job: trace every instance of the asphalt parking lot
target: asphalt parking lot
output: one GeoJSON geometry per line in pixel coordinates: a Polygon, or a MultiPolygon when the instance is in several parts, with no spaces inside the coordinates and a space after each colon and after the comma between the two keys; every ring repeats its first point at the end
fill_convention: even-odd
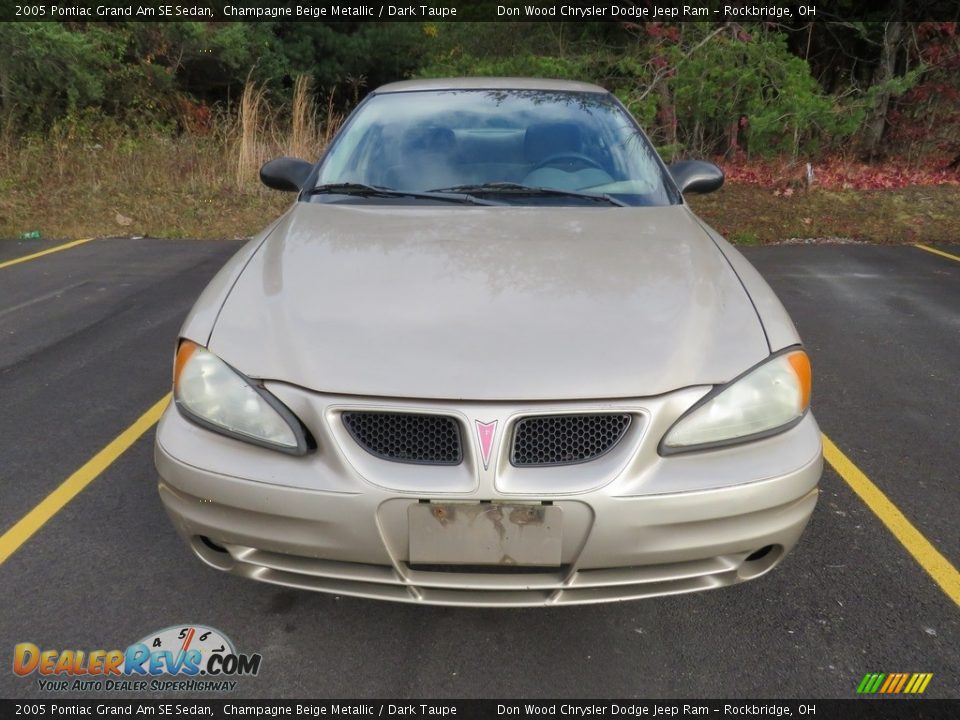
{"type": "Polygon", "coordinates": [[[814,365],[814,411],[825,435],[906,518],[929,550],[890,512],[876,513],[834,467],[826,466],[819,505],[801,543],[780,567],[759,581],[710,592],[621,604],[521,610],[418,607],[285,590],[216,573],[196,560],[175,534],[159,503],[152,457],[153,429],[146,431],[21,545],[9,532],[87,462],[168,393],[173,347],[181,321],[204,285],[240,243],[228,241],[96,240],[12,264],[58,243],[0,241],[0,668],[0,698],[46,697],[33,678],[18,678],[8,668],[14,644],[28,641],[47,648],[121,648],[159,628],[196,622],[223,630],[242,651],[263,654],[261,675],[245,680],[238,697],[741,697],[850,698],[866,672],[930,672],[927,698],[960,698],[960,592],[956,574],[960,550],[960,245],[937,247],[945,256],[910,246],[822,245],[747,248],[745,253],[778,292],[805,340],[814,365]]]}

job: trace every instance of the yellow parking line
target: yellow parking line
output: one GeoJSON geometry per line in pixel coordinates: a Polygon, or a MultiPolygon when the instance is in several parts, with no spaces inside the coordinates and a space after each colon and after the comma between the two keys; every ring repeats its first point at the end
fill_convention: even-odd
{"type": "Polygon", "coordinates": [[[824,457],[922,567],[934,580],[954,603],[960,606],[960,573],[926,538],[887,497],[827,436],[823,434],[824,457]]]}
{"type": "Polygon", "coordinates": [[[1,269],[38,258],[50,254],[68,249],[89,242],[95,238],[83,238],[28,255],[0,262],[0,269],[1,269]]]}
{"type": "Polygon", "coordinates": [[[168,393],[137,420],[69,477],[26,515],[0,537],[0,566],[50,519],[105,470],[158,421],[170,398],[168,393]]]}
{"type": "Polygon", "coordinates": [[[960,262],[960,256],[954,255],[950,253],[922,244],[917,244],[913,245],[922,250],[935,254],[960,262]]]}

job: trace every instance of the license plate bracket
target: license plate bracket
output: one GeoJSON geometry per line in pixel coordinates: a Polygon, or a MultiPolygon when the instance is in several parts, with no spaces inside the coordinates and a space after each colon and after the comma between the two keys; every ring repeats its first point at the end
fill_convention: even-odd
{"type": "Polygon", "coordinates": [[[549,567],[560,567],[562,555],[562,509],[552,505],[512,503],[454,503],[432,502],[412,504],[408,510],[409,542],[409,560],[410,564],[497,565],[549,567]]]}

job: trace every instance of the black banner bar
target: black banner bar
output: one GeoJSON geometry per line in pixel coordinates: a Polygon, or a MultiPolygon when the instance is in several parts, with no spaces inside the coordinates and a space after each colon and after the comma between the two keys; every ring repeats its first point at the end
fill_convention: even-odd
{"type": "Polygon", "coordinates": [[[757,22],[888,21],[892,20],[954,22],[960,21],[960,3],[955,0],[910,0],[906,2],[867,0],[629,0],[602,1],[508,0],[414,0],[410,2],[332,2],[321,0],[125,0],[0,0],[0,21],[39,21],[100,22],[217,21],[432,22],[485,21],[529,22],[552,21],[609,22],[757,22]]]}
{"type": "Polygon", "coordinates": [[[0,718],[129,717],[232,718],[378,718],[421,720],[480,718],[529,720],[535,718],[617,719],[622,720],[684,718],[750,719],[763,718],[811,718],[819,720],[953,720],[960,716],[960,699],[944,700],[909,699],[789,700],[418,700],[191,700],[171,698],[143,700],[92,700],[88,699],[0,700],[0,718]]]}

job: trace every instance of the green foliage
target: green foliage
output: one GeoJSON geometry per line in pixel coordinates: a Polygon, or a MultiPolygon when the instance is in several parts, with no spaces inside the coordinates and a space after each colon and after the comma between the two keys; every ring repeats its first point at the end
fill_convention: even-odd
{"type": "MultiPolygon", "coordinates": [[[[416,23],[232,22],[0,23],[0,136],[13,137],[51,131],[75,133],[94,117],[115,119],[120,125],[170,130],[198,127],[197,118],[231,113],[248,79],[265,88],[272,107],[286,108],[295,76],[308,75],[322,102],[332,98],[331,113],[346,111],[379,84],[412,76],[513,75],[577,79],[593,82],[614,92],[668,156],[727,154],[808,156],[850,146],[871,108],[886,107],[886,98],[905,98],[892,105],[901,137],[920,124],[914,118],[933,105],[932,88],[956,87],[952,23],[911,25],[905,33],[887,36],[890,2],[880,2],[868,22],[845,24],[816,23],[804,30],[760,23],[604,23],[578,22],[416,23]],[[876,73],[884,40],[897,41],[895,76],[876,73]],[[938,72],[936,85],[921,91],[938,72]]],[[[950,138],[942,132],[941,145],[950,153],[950,138]]],[[[946,108],[952,97],[936,90],[946,108]]]]}
{"type": "Polygon", "coordinates": [[[467,54],[460,54],[429,65],[418,72],[419,77],[486,76],[505,76],[538,77],[581,80],[589,76],[589,64],[584,58],[541,56],[530,54],[484,59],[467,54]]]}
{"type": "Polygon", "coordinates": [[[312,76],[316,86],[329,90],[340,84],[368,87],[381,84],[407,76],[418,66],[424,49],[422,27],[415,23],[308,23],[292,22],[272,24],[270,45],[275,47],[280,62],[273,68],[264,68],[259,77],[275,82],[282,82],[295,74],[306,73],[312,76]]]}
{"type": "Polygon", "coordinates": [[[716,25],[694,22],[678,28],[647,27],[619,38],[601,37],[599,26],[591,37],[588,23],[563,36],[563,23],[515,24],[511,33],[499,25],[497,35],[482,27],[472,36],[459,29],[444,27],[430,39],[432,61],[416,73],[424,77],[471,75],[514,75],[577,79],[595,82],[611,90],[671,157],[685,153],[703,155],[743,150],[757,155],[816,153],[825,139],[836,144],[844,142],[860,125],[863,111],[855,103],[842,103],[824,92],[812,76],[807,62],[791,53],[781,33],[716,31],[716,25]]]}
{"type": "Polygon", "coordinates": [[[684,154],[684,148],[682,144],[678,143],[672,143],[665,145],[660,145],[656,146],[657,153],[661,156],[665,163],[671,163],[675,160],[681,159],[684,154]]]}
{"type": "Polygon", "coordinates": [[[120,47],[111,33],[96,28],[84,33],[71,32],[58,23],[31,22],[27,23],[0,23],[0,46],[4,49],[0,56],[0,116],[5,126],[35,127],[76,108],[100,102],[105,96],[109,72],[118,59],[120,47]]]}
{"type": "Polygon", "coordinates": [[[868,88],[864,94],[863,105],[872,106],[878,96],[888,94],[894,98],[899,97],[915,87],[928,68],[923,64],[921,64],[902,75],[893,77],[886,81],[875,83],[868,88]]]}
{"type": "Polygon", "coordinates": [[[278,23],[124,22],[102,24],[0,23],[0,47],[13,49],[0,55],[0,126],[20,132],[47,129],[58,120],[85,108],[98,108],[129,123],[174,125],[185,97],[190,103],[228,104],[238,97],[247,78],[267,83],[274,92],[287,95],[297,74],[309,74],[323,95],[344,87],[343,102],[353,104],[365,94],[366,88],[409,75],[419,66],[424,47],[422,27],[414,23],[278,23]]]}
{"type": "Polygon", "coordinates": [[[729,151],[733,132],[745,142],[748,152],[763,155],[789,153],[793,155],[816,152],[821,138],[829,138],[834,142],[841,142],[857,129],[862,116],[854,108],[841,105],[820,89],[803,60],[791,54],[781,36],[758,33],[748,38],[737,38],[724,34],[716,37],[680,64],[672,83],[678,114],[685,119],[685,140],[688,146],[712,152],[729,151]]]}
{"type": "Polygon", "coordinates": [[[750,231],[734,231],[728,235],[728,240],[732,243],[738,245],[754,246],[760,244],[760,240],[756,232],[750,231]]]}
{"type": "Polygon", "coordinates": [[[637,120],[643,128],[650,128],[653,126],[658,108],[657,98],[651,95],[641,96],[624,88],[619,88],[613,92],[637,120]]]}
{"type": "Polygon", "coordinates": [[[657,97],[649,92],[653,74],[648,55],[636,53],[630,54],[624,53],[614,61],[611,68],[615,76],[620,79],[612,90],[643,127],[652,128],[655,122],[658,106],[657,97]]]}

